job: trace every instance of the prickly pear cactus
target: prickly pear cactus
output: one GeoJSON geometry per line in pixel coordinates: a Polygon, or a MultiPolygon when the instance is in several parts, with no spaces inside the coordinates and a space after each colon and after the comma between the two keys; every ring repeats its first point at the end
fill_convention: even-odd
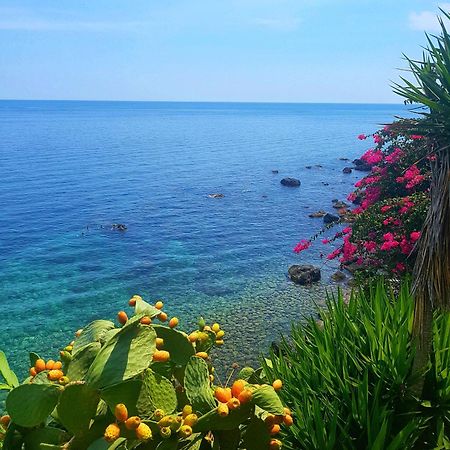
{"type": "MultiPolygon", "coordinates": [[[[231,386],[215,385],[211,353],[212,348],[223,346],[225,333],[217,323],[209,325],[201,317],[197,329],[188,334],[178,330],[179,320],[175,317],[169,318],[161,301],[152,304],[135,295],[128,302],[133,309],[130,318],[124,310],[117,315],[118,326],[108,320],[96,320],[76,332],[74,340],[60,349],[60,360],[44,360],[40,355],[30,352],[30,375],[20,385],[0,351],[0,371],[10,392],[7,397],[5,415],[0,417],[0,449],[7,450],[26,449],[73,450],[132,450],[260,450],[281,448],[281,442],[275,437],[283,423],[292,424],[290,412],[284,409],[276,391],[283,385],[278,379],[270,387],[259,371],[248,368],[243,369],[231,386]]],[[[235,373],[233,368],[226,378],[230,381],[235,373]]]]}

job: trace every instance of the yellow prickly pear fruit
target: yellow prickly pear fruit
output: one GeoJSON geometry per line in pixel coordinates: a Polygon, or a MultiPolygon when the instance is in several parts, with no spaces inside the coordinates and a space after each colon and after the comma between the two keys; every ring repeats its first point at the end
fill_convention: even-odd
{"type": "Polygon", "coordinates": [[[288,427],[293,425],[293,420],[292,416],[287,414],[287,416],[286,414],[283,420],[283,422],[287,427],[288,425],[288,427]]]}
{"type": "Polygon", "coordinates": [[[116,418],[119,422],[125,422],[128,418],[128,412],[127,408],[125,404],[121,403],[122,404],[116,404],[114,414],[116,418]]]}
{"type": "Polygon", "coordinates": [[[162,301],[157,301],[155,304],[155,308],[160,310],[162,309],[164,305],[162,301]]]}
{"type": "Polygon", "coordinates": [[[148,440],[152,438],[152,432],[149,426],[144,423],[140,423],[138,427],[137,427],[135,431],[137,439],[144,441],[148,440]]]}
{"type": "Polygon", "coordinates": [[[212,331],[217,332],[215,333],[219,332],[220,328],[220,325],[218,323],[214,323],[211,327],[212,331]]]}
{"type": "Polygon", "coordinates": [[[218,339],[218,340],[223,338],[225,334],[226,333],[222,330],[219,330],[216,334],[216,339],[218,339]]]}
{"type": "Polygon", "coordinates": [[[281,429],[279,424],[274,424],[271,428],[269,432],[270,432],[271,435],[275,435],[279,433],[281,429]]]}
{"type": "Polygon", "coordinates": [[[108,442],[113,442],[119,438],[120,436],[120,430],[119,426],[115,423],[111,423],[105,430],[104,435],[104,439],[108,442]]]}
{"type": "Polygon", "coordinates": [[[222,346],[224,344],[224,340],[216,340],[215,343],[217,346],[222,346]]]}
{"type": "Polygon", "coordinates": [[[68,384],[70,381],[68,377],[66,376],[62,376],[58,381],[60,385],[64,386],[68,384]]]}
{"type": "Polygon", "coordinates": [[[53,370],[54,368],[55,361],[53,360],[48,360],[46,364],[46,370],[53,370]]]}
{"type": "Polygon", "coordinates": [[[35,368],[36,367],[31,367],[29,370],[29,375],[32,377],[36,376],[37,372],[35,368]]]}
{"type": "Polygon", "coordinates": [[[172,317],[174,318],[171,318],[169,322],[169,326],[170,328],[174,328],[178,325],[179,321],[180,320],[176,317],[172,317]]]}
{"type": "Polygon", "coordinates": [[[182,423],[183,420],[182,417],[178,416],[176,417],[172,417],[172,421],[171,422],[170,427],[173,431],[177,431],[180,427],[182,423]]]}
{"type": "Polygon", "coordinates": [[[125,425],[127,429],[132,430],[133,430],[137,429],[141,422],[141,419],[137,416],[132,416],[125,421],[125,425]]]}
{"type": "Polygon", "coordinates": [[[158,338],[157,336],[156,341],[156,347],[159,351],[164,345],[164,339],[162,338],[158,338]]]}
{"type": "Polygon", "coordinates": [[[193,409],[191,405],[185,405],[183,408],[182,413],[182,417],[184,418],[193,413],[193,409]]]}
{"type": "Polygon", "coordinates": [[[273,388],[277,391],[281,389],[283,385],[282,381],[279,379],[275,380],[272,384],[273,388]]]}
{"type": "Polygon", "coordinates": [[[197,415],[192,413],[192,414],[187,415],[184,419],[183,425],[187,425],[191,427],[195,425],[196,424],[198,420],[198,416],[197,415]]]}
{"type": "Polygon", "coordinates": [[[215,379],[214,375],[210,374],[209,377],[210,382],[213,383],[214,379],[215,379]]]}
{"type": "Polygon", "coordinates": [[[162,438],[166,439],[170,437],[172,433],[172,431],[170,427],[162,427],[160,430],[160,434],[162,438]]]}
{"type": "Polygon", "coordinates": [[[207,359],[208,358],[208,354],[205,352],[197,352],[195,356],[199,357],[203,359],[207,359]]]}
{"type": "Polygon", "coordinates": [[[191,333],[188,337],[189,341],[192,343],[196,342],[198,338],[198,333],[194,331],[194,332],[191,333]]]}
{"type": "Polygon", "coordinates": [[[163,418],[159,420],[158,425],[161,428],[169,427],[171,425],[172,421],[172,417],[170,416],[164,416],[163,418]]]}
{"type": "Polygon", "coordinates": [[[207,342],[209,340],[209,336],[208,333],[204,332],[197,332],[197,341],[201,344],[207,342]]]}
{"type": "Polygon", "coordinates": [[[228,408],[227,404],[223,403],[219,403],[218,407],[217,408],[217,412],[220,417],[224,417],[228,416],[229,412],[229,408],[228,408]]]}
{"type": "Polygon", "coordinates": [[[164,411],[161,409],[156,409],[153,414],[153,416],[154,420],[158,421],[162,419],[165,415],[164,411]]]}
{"type": "Polygon", "coordinates": [[[206,325],[205,324],[204,331],[212,331],[210,326],[206,325]]]}
{"type": "Polygon", "coordinates": [[[47,376],[50,381],[57,381],[64,375],[62,371],[60,370],[50,370],[47,376]]]}
{"type": "Polygon", "coordinates": [[[150,325],[152,322],[151,318],[147,316],[145,316],[140,319],[140,323],[144,325],[150,325]]]}
{"type": "Polygon", "coordinates": [[[167,319],[168,318],[167,313],[163,312],[162,312],[158,315],[158,319],[162,322],[165,322],[167,319]]]}
{"type": "Polygon", "coordinates": [[[232,397],[232,392],[230,388],[226,388],[218,387],[215,390],[214,394],[216,398],[219,402],[224,403],[226,404],[232,397]]]}
{"type": "Polygon", "coordinates": [[[182,425],[180,428],[178,434],[179,432],[180,437],[185,438],[187,438],[192,435],[192,430],[191,426],[187,425],[182,425]]]}
{"type": "Polygon", "coordinates": [[[153,361],[156,362],[166,362],[170,360],[170,354],[168,351],[160,350],[156,350],[153,355],[153,361]]]}
{"type": "Polygon", "coordinates": [[[4,415],[0,417],[0,424],[5,428],[7,428],[11,420],[10,416],[8,415],[4,415]]]}
{"type": "Polygon", "coordinates": [[[62,368],[62,362],[60,361],[56,361],[53,366],[54,371],[55,370],[58,370],[62,368]]]}

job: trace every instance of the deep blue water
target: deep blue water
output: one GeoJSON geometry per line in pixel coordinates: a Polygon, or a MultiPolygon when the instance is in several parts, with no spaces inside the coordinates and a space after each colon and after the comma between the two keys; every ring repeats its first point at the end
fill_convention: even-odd
{"type": "Polygon", "coordinates": [[[135,292],[150,300],[164,299],[169,313],[180,316],[182,328],[189,328],[201,313],[210,321],[219,320],[228,332],[224,353],[226,362],[255,362],[253,355],[289,329],[291,320],[298,320],[314,311],[314,302],[323,299],[323,285],[327,283],[334,266],[324,266],[323,284],[312,288],[295,287],[286,278],[288,265],[302,260],[322,265],[318,253],[330,251],[319,245],[298,256],[291,251],[296,242],[318,230],[322,220],[308,218],[308,213],[323,208],[331,211],[332,198],[344,199],[360,174],[343,175],[341,157],[356,158],[370,143],[356,140],[357,133],[369,133],[405,110],[399,105],[262,104],[0,101],[0,290],[0,346],[12,360],[15,369],[25,370],[28,350],[36,351],[48,358],[57,356],[57,350],[71,340],[73,331],[97,317],[113,318],[135,292]],[[286,175],[302,179],[299,189],[282,187],[279,180],[286,175]],[[127,232],[110,230],[113,223],[125,223],[127,232]],[[211,199],[207,194],[221,192],[225,198],[211,199]]]}

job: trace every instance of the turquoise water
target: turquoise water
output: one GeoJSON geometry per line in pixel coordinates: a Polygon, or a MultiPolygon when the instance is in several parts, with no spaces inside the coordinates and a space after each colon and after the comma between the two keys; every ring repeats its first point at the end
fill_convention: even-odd
{"type": "Polygon", "coordinates": [[[48,358],[57,356],[57,350],[72,338],[73,332],[94,318],[114,318],[132,294],[139,293],[149,300],[164,299],[169,314],[178,314],[182,328],[189,329],[201,313],[208,321],[219,320],[228,332],[222,362],[255,363],[255,354],[289,329],[291,320],[298,320],[314,311],[314,302],[323,299],[323,288],[336,266],[323,266],[323,284],[309,288],[294,286],[286,279],[288,265],[302,261],[322,265],[319,252],[327,250],[318,245],[299,256],[291,251],[296,242],[316,231],[322,220],[308,218],[309,213],[322,208],[332,212],[331,199],[344,199],[361,173],[343,174],[341,157],[356,158],[369,144],[356,139],[357,133],[369,133],[405,110],[401,105],[248,104],[180,103],[1,101],[0,106],[0,303],[4,317],[0,323],[0,346],[23,375],[27,365],[27,351],[33,350],[48,358]],[[296,176],[303,184],[297,189],[280,186],[281,177],[296,176]],[[113,223],[126,223],[126,232],[110,229],[113,223]],[[224,193],[223,199],[208,198],[209,193],[224,193]]]}

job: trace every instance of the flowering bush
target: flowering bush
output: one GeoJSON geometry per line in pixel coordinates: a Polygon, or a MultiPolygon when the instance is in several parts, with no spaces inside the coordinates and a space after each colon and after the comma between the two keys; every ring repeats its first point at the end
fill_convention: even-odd
{"type": "MultiPolygon", "coordinates": [[[[434,145],[424,136],[407,133],[409,120],[401,120],[383,128],[372,135],[375,144],[361,156],[360,161],[370,168],[370,173],[355,184],[355,189],[347,198],[356,206],[352,211],[353,219],[352,224],[339,232],[332,239],[325,239],[321,242],[325,244],[339,240],[340,245],[327,255],[328,260],[339,258],[341,265],[360,271],[371,273],[399,273],[411,270],[414,263],[414,251],[416,242],[420,239],[420,233],[428,207],[431,172],[431,165],[435,159],[430,150],[434,145]]],[[[293,250],[298,253],[310,247],[312,239],[302,240],[293,250]]],[[[357,138],[364,140],[369,137],[361,133],[357,138]]]]}

